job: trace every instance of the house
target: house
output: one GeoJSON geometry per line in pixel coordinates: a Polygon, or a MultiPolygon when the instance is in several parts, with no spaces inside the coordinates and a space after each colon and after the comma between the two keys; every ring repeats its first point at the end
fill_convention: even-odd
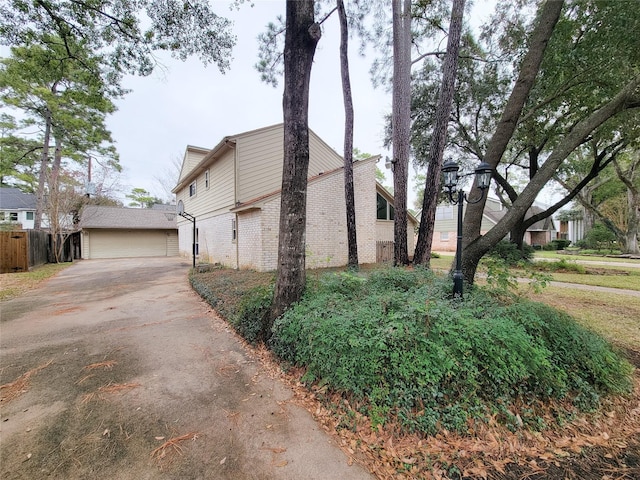
{"type": "MultiPolygon", "coordinates": [[[[432,247],[433,251],[455,251],[457,238],[457,205],[453,205],[447,202],[437,206],[432,247]]],[[[524,242],[530,245],[544,245],[556,238],[556,230],[554,222],[550,216],[529,227],[525,233],[524,242]]],[[[481,225],[481,234],[485,234],[504,216],[507,210],[498,199],[488,198],[486,202],[481,225]]],[[[544,210],[540,207],[534,205],[527,211],[526,219],[544,210]]],[[[466,203],[463,208],[466,210],[466,203]]]]}
{"type": "Polygon", "coordinates": [[[33,194],[23,193],[20,189],[12,187],[0,187],[0,223],[5,223],[10,224],[16,229],[34,229],[34,220],[36,208],[36,196],[33,194]]]}
{"type": "Polygon", "coordinates": [[[168,211],[159,209],[126,208],[106,206],[86,205],[82,211],[79,225],[81,229],[82,245],[82,259],[163,256],[178,256],[178,237],[175,207],[168,211]]]}
{"type": "MultiPolygon", "coordinates": [[[[185,212],[196,218],[195,244],[200,261],[220,263],[229,267],[269,271],[277,268],[280,205],[283,161],[283,124],[263,128],[225,137],[212,149],[187,146],[178,183],[173,191],[185,212]]],[[[309,129],[310,155],[308,175],[306,237],[306,264],[308,268],[314,268],[346,265],[348,260],[343,165],[343,158],[309,129]]],[[[353,162],[358,255],[360,263],[376,263],[376,242],[393,241],[393,199],[375,179],[375,166],[379,156],[353,162]]],[[[194,232],[192,222],[181,217],[178,221],[180,253],[184,255],[191,255],[194,232]]],[[[416,220],[410,217],[408,241],[410,252],[413,253],[413,230],[416,220]]]]}

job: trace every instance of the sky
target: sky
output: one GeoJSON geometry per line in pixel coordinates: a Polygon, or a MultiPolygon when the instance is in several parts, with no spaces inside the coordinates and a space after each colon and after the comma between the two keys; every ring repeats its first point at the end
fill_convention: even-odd
{"type": "MultiPolygon", "coordinates": [[[[230,1],[212,0],[216,13],[232,20],[237,41],[229,71],[223,75],[214,64],[206,67],[195,57],[184,62],[160,55],[164,68],[158,69],[149,77],[126,76],[123,86],[133,91],[117,102],[118,111],[109,118],[107,124],[115,140],[123,170],[119,182],[123,195],[140,186],[161,198],[167,197],[158,178],[167,179],[176,161],[181,162],[187,145],[212,148],[225,136],[260,128],[282,122],[282,82],[275,88],[262,82],[254,66],[258,59],[258,35],[269,21],[274,21],[279,13],[284,16],[285,1],[254,0],[252,8],[248,3],[240,6],[239,10],[230,9],[230,1]]],[[[311,77],[309,108],[309,127],[341,155],[343,151],[344,110],[339,65],[339,28],[335,14],[322,26],[323,33],[315,54],[311,77]]],[[[391,153],[383,147],[384,117],[391,109],[391,94],[382,88],[373,89],[369,72],[374,55],[359,56],[357,39],[351,39],[349,48],[351,81],[355,115],[354,146],[364,152],[384,157],[391,153]]],[[[477,0],[473,20],[479,17],[478,10],[486,9],[488,0],[477,0]]],[[[387,184],[392,184],[390,172],[386,172],[387,184]]],[[[414,195],[410,187],[409,207],[414,195]]],[[[378,166],[384,171],[384,160],[378,166]]]]}

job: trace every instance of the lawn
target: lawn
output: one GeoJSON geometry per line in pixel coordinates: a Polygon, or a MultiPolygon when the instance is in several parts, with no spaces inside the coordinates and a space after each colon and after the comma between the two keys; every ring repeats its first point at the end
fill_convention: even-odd
{"type": "Polygon", "coordinates": [[[8,273],[0,275],[0,301],[8,300],[21,295],[36,287],[43,282],[73,264],[71,263],[61,263],[59,264],[47,264],[33,268],[28,272],[12,273],[8,273]]]}

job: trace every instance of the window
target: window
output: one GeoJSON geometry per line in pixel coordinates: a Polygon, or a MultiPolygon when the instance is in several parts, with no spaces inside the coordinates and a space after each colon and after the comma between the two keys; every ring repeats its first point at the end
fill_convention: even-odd
{"type": "Polygon", "coordinates": [[[394,207],[383,197],[379,194],[377,194],[377,220],[394,220],[394,207]]]}
{"type": "Polygon", "coordinates": [[[210,183],[210,172],[211,171],[207,170],[205,172],[205,180],[204,178],[205,184],[205,189],[209,189],[210,183]]]}
{"type": "Polygon", "coordinates": [[[449,220],[453,219],[453,206],[438,206],[436,210],[435,220],[449,220]]]}
{"type": "Polygon", "coordinates": [[[232,219],[232,242],[234,242],[234,244],[237,240],[237,221],[234,217],[234,219],[232,219]]]}
{"type": "Polygon", "coordinates": [[[445,242],[449,241],[449,232],[440,232],[440,241],[445,242]]]}
{"type": "Polygon", "coordinates": [[[18,222],[18,212],[9,212],[8,219],[11,222],[18,222]]]}
{"type": "Polygon", "coordinates": [[[195,181],[189,185],[189,196],[192,197],[196,195],[196,181],[195,181]]]}
{"type": "Polygon", "coordinates": [[[34,212],[26,212],[26,220],[34,220],[34,212]]]}

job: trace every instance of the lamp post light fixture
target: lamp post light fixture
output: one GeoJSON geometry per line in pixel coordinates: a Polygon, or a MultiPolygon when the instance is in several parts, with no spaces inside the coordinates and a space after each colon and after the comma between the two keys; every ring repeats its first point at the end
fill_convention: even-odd
{"type": "Polygon", "coordinates": [[[458,206],[457,227],[457,240],[455,266],[453,278],[454,282],[453,293],[454,298],[463,299],[462,249],[463,206],[465,201],[470,204],[474,204],[480,202],[484,198],[485,192],[489,188],[493,172],[493,168],[487,162],[482,162],[475,170],[476,184],[481,191],[481,195],[478,199],[471,201],[467,196],[462,189],[458,189],[458,181],[460,177],[458,174],[459,167],[457,163],[450,160],[444,163],[442,169],[444,180],[444,185],[447,189],[448,196],[451,203],[458,206]],[[454,192],[457,192],[457,198],[454,199],[454,192]]]}

